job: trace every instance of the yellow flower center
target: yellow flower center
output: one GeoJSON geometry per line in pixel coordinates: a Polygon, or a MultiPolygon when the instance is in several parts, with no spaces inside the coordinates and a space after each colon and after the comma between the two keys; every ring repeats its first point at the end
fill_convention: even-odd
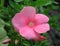
{"type": "Polygon", "coordinates": [[[31,22],[29,24],[30,27],[34,26],[34,24],[35,23],[31,22]]]}

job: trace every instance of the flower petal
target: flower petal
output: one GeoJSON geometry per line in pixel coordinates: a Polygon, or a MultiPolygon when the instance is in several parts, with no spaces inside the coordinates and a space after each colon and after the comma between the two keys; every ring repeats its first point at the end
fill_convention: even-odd
{"type": "Polygon", "coordinates": [[[10,38],[9,38],[5,40],[1,43],[5,44],[9,43],[11,40],[10,38]]]}
{"type": "Polygon", "coordinates": [[[27,19],[32,19],[36,13],[35,8],[30,6],[26,7],[24,7],[21,12],[20,12],[22,16],[23,16],[27,19]]]}
{"type": "Polygon", "coordinates": [[[49,24],[45,23],[47,24],[42,24],[35,27],[34,26],[34,30],[38,33],[45,33],[50,30],[50,28],[49,24]]]}
{"type": "Polygon", "coordinates": [[[12,22],[12,23],[16,30],[20,30],[18,29],[21,28],[26,25],[27,22],[26,21],[24,17],[21,17],[20,13],[18,13],[13,17],[12,22]]]}
{"type": "Polygon", "coordinates": [[[26,26],[27,27],[25,27],[21,29],[20,30],[19,32],[21,36],[22,36],[28,40],[40,41],[45,40],[45,37],[41,36],[39,35],[41,34],[39,34],[31,28],[30,28],[26,26]]]}
{"type": "Polygon", "coordinates": [[[45,23],[49,21],[49,19],[46,15],[42,14],[36,14],[35,18],[36,24],[38,24],[45,23]]]}
{"type": "Polygon", "coordinates": [[[26,27],[22,27],[24,28],[20,29],[19,34],[20,32],[20,36],[21,35],[25,38],[29,40],[32,39],[36,38],[37,37],[34,32],[33,29],[28,27],[27,25],[26,27]]]}
{"type": "Polygon", "coordinates": [[[34,39],[32,40],[37,41],[41,41],[47,39],[43,36],[42,36],[34,30],[34,34],[35,33],[37,37],[34,39]]]}

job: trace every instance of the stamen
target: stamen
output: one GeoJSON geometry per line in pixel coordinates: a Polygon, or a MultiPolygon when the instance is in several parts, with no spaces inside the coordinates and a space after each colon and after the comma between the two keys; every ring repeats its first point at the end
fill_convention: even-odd
{"type": "Polygon", "coordinates": [[[30,22],[29,25],[29,26],[33,27],[31,26],[34,26],[34,22],[30,22]]]}

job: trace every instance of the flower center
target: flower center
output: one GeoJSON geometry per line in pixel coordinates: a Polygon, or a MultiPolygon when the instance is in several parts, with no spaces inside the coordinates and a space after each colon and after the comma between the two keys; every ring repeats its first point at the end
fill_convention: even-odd
{"type": "Polygon", "coordinates": [[[34,22],[30,22],[29,25],[30,27],[34,26],[34,22]]]}

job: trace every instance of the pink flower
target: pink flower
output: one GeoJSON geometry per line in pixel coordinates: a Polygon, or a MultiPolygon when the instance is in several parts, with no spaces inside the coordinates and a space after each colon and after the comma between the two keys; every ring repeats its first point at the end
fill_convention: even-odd
{"type": "Polygon", "coordinates": [[[50,30],[50,27],[48,23],[47,23],[49,20],[49,18],[43,14],[36,14],[35,8],[30,6],[27,7],[24,7],[21,12],[18,13],[13,17],[12,22],[13,25],[16,30],[17,31],[18,31],[20,35],[28,40],[32,40],[31,39],[36,41],[39,40],[44,40],[46,38],[42,36],[40,36],[41,33],[45,33],[50,30]]]}
{"type": "Polygon", "coordinates": [[[1,43],[5,44],[9,43],[11,40],[10,38],[9,38],[5,40],[1,43]]]}

